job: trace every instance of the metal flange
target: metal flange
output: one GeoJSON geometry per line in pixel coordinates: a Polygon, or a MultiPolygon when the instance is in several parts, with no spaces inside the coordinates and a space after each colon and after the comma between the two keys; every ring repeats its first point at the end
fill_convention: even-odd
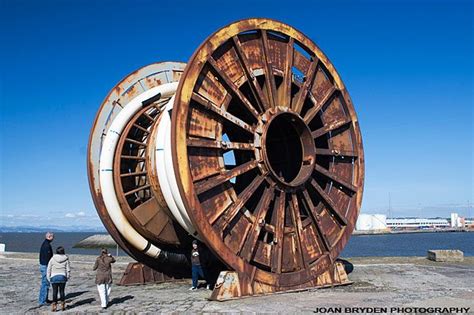
{"type": "Polygon", "coordinates": [[[347,90],[332,64],[319,48],[303,34],[290,26],[273,20],[263,19],[248,19],[231,24],[217,31],[203,42],[190,59],[182,76],[176,93],[171,128],[173,159],[178,186],[189,216],[195,228],[204,241],[224,263],[245,277],[249,283],[258,282],[275,290],[293,288],[313,283],[317,276],[328,270],[347,242],[356,222],[362,199],[364,172],[363,146],[356,114],[347,90]]]}

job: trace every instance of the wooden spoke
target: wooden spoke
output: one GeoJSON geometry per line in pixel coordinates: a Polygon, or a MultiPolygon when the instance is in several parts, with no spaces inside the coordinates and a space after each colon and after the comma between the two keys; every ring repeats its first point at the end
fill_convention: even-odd
{"type": "Polygon", "coordinates": [[[276,107],[276,99],[275,101],[276,93],[276,87],[273,72],[273,67],[272,62],[270,59],[270,51],[269,47],[267,31],[265,30],[261,30],[262,40],[265,58],[266,69],[265,82],[266,80],[267,93],[269,101],[272,107],[276,107]]]}
{"type": "Polygon", "coordinates": [[[275,201],[273,213],[274,217],[276,214],[275,226],[274,243],[274,247],[272,253],[272,272],[281,273],[282,261],[283,237],[284,226],[285,216],[285,193],[281,191],[279,195],[275,201]]]}
{"type": "Polygon", "coordinates": [[[262,228],[265,224],[265,217],[268,210],[270,201],[273,199],[274,193],[274,188],[270,187],[267,187],[264,192],[262,197],[258,203],[254,213],[255,213],[255,219],[249,232],[246,238],[240,254],[241,257],[248,261],[250,261],[252,257],[255,250],[257,239],[262,228]]]}
{"type": "Polygon", "coordinates": [[[234,95],[236,95],[240,100],[249,112],[257,119],[258,119],[259,114],[247,98],[239,89],[235,83],[230,79],[228,75],[221,70],[214,59],[212,57],[208,59],[208,63],[210,64],[217,74],[224,82],[219,81],[224,84],[223,85],[228,87],[234,95]]]}
{"type": "Polygon", "coordinates": [[[303,107],[305,101],[309,91],[311,89],[317,70],[317,68],[319,61],[318,59],[313,59],[313,60],[308,71],[305,76],[305,80],[298,94],[295,99],[295,101],[292,105],[293,110],[299,113],[303,107]]]}
{"type": "Polygon", "coordinates": [[[261,111],[264,111],[269,108],[269,106],[266,101],[262,91],[258,82],[250,67],[241,45],[237,36],[232,37],[235,49],[235,50],[242,68],[245,74],[251,90],[253,95],[257,102],[257,104],[261,111]]]}
{"type": "Polygon", "coordinates": [[[346,226],[347,224],[347,220],[344,215],[342,215],[334,202],[330,197],[319,185],[316,181],[316,180],[312,179],[311,182],[312,185],[316,190],[319,195],[322,199],[324,203],[328,206],[331,211],[335,216],[337,220],[342,224],[340,225],[346,226]]]}
{"type": "Polygon", "coordinates": [[[124,193],[124,196],[127,196],[133,194],[142,190],[144,190],[150,188],[150,185],[148,184],[146,185],[144,185],[130,191],[124,193]]]}
{"type": "Polygon", "coordinates": [[[259,175],[254,178],[250,185],[245,188],[238,196],[235,202],[229,207],[219,212],[215,212],[211,217],[209,221],[212,226],[222,215],[224,215],[223,219],[221,220],[219,225],[215,226],[217,230],[222,232],[225,228],[254,193],[258,188],[263,181],[264,180],[264,176],[259,175]]]}
{"type": "Polygon", "coordinates": [[[350,119],[344,118],[346,119],[338,120],[334,121],[326,125],[325,126],[314,131],[312,133],[313,138],[317,138],[331,131],[333,131],[346,125],[352,122],[351,121],[350,119]]]}
{"type": "Polygon", "coordinates": [[[141,172],[126,173],[120,174],[120,177],[126,177],[139,176],[143,176],[147,175],[147,172],[145,171],[141,172]]]}
{"type": "Polygon", "coordinates": [[[357,158],[358,156],[356,152],[348,150],[328,149],[322,149],[316,148],[316,155],[326,155],[338,157],[337,156],[352,158],[357,158]]]}
{"type": "Polygon", "coordinates": [[[255,129],[251,126],[240,119],[229,113],[212,102],[195,92],[192,93],[192,99],[205,108],[217,115],[223,118],[244,130],[252,134],[255,132],[255,129]]]}
{"type": "Polygon", "coordinates": [[[339,184],[348,190],[352,193],[356,193],[358,188],[350,183],[349,183],[342,179],[337,175],[333,173],[330,172],[324,168],[317,164],[315,164],[315,171],[325,176],[335,182],[339,184]]]}
{"type": "Polygon", "coordinates": [[[187,139],[187,145],[192,147],[213,148],[225,150],[253,150],[255,147],[253,143],[231,142],[210,140],[204,139],[187,139]]]}
{"type": "Polygon", "coordinates": [[[286,67],[285,68],[283,87],[283,96],[282,105],[286,106],[291,107],[291,96],[292,74],[293,60],[294,46],[294,40],[291,36],[287,45],[286,67]]]}
{"type": "Polygon", "coordinates": [[[329,101],[330,101],[338,90],[333,86],[319,103],[315,103],[315,101],[313,97],[310,98],[314,101],[313,102],[314,106],[305,114],[304,121],[308,124],[309,124],[320,109],[329,101]]]}
{"type": "Polygon", "coordinates": [[[245,163],[235,167],[231,170],[225,171],[221,174],[211,178],[195,183],[195,190],[198,195],[231,179],[237,176],[247,172],[257,167],[258,163],[256,160],[252,160],[245,163]]]}
{"type": "MultiPolygon", "coordinates": [[[[307,267],[307,263],[304,258],[303,249],[303,243],[301,237],[301,233],[303,230],[300,214],[298,202],[296,193],[292,193],[294,194],[291,194],[291,200],[290,207],[292,218],[293,225],[295,228],[295,233],[297,241],[297,250],[300,252],[298,253],[300,260],[299,260],[301,263],[300,268],[307,267]]],[[[293,254],[297,255],[297,253],[293,254]]]]}
{"type": "Polygon", "coordinates": [[[323,230],[321,220],[319,215],[316,211],[316,208],[309,195],[307,189],[303,190],[303,196],[309,208],[311,217],[319,235],[327,251],[331,251],[331,246],[328,240],[327,236],[323,230]]]}

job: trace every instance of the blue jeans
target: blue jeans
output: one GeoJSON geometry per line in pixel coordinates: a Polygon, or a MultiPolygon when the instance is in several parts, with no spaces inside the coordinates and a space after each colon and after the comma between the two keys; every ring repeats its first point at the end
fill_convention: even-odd
{"type": "Polygon", "coordinates": [[[49,282],[47,278],[47,266],[45,265],[40,265],[41,279],[41,287],[39,293],[39,304],[44,304],[47,302],[49,287],[49,282]]]}
{"type": "Polygon", "coordinates": [[[204,277],[204,276],[202,268],[200,265],[192,265],[192,286],[195,288],[197,288],[199,276],[201,276],[203,279],[204,277]]]}

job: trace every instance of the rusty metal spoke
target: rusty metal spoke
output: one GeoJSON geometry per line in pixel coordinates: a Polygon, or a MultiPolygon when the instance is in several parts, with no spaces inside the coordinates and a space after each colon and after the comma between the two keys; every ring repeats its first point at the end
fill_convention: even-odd
{"type": "Polygon", "coordinates": [[[133,156],[125,155],[121,155],[120,157],[121,159],[136,160],[144,160],[147,158],[140,156],[133,156]]]}
{"type": "Polygon", "coordinates": [[[294,40],[291,36],[287,45],[286,65],[284,73],[283,92],[283,105],[290,107],[291,107],[291,97],[292,75],[293,60],[294,46],[294,40]]]}
{"type": "Polygon", "coordinates": [[[303,85],[295,98],[295,102],[292,105],[293,110],[299,114],[301,110],[307,97],[308,93],[311,88],[317,71],[317,67],[320,60],[313,57],[313,60],[308,71],[305,76],[305,79],[303,85]]]}
{"type": "Polygon", "coordinates": [[[144,117],[145,117],[152,122],[155,122],[156,120],[156,119],[152,117],[147,113],[145,112],[143,113],[144,117]]]}
{"type": "Polygon", "coordinates": [[[254,97],[257,102],[257,105],[261,111],[270,108],[266,101],[261,88],[251,68],[250,67],[237,35],[232,38],[234,44],[235,50],[242,68],[245,74],[251,90],[254,97]]]}
{"type": "Polygon", "coordinates": [[[133,124],[133,128],[134,127],[142,131],[147,134],[151,133],[150,132],[150,131],[143,127],[137,124],[133,124]]]}
{"type": "Polygon", "coordinates": [[[219,81],[219,82],[223,83],[224,87],[228,87],[233,94],[237,96],[248,111],[257,119],[258,119],[259,114],[247,98],[239,89],[235,83],[231,80],[229,76],[222,71],[217,63],[214,58],[210,57],[208,60],[209,65],[211,65],[214,70],[223,82],[219,81]]]}
{"type": "Polygon", "coordinates": [[[252,134],[256,131],[254,128],[245,122],[233,115],[229,113],[212,102],[199,94],[193,91],[192,99],[209,111],[221,117],[244,130],[252,134]]]}
{"type": "Polygon", "coordinates": [[[335,156],[336,157],[341,156],[339,157],[356,158],[358,157],[357,152],[349,150],[329,149],[324,149],[316,148],[316,154],[319,155],[335,156]]]}
{"type": "Polygon", "coordinates": [[[261,30],[262,42],[264,51],[265,63],[266,67],[265,72],[266,73],[265,78],[267,93],[269,101],[272,107],[276,107],[276,101],[275,99],[277,95],[276,90],[276,86],[274,77],[273,72],[273,67],[272,62],[270,59],[270,51],[267,32],[266,30],[261,30]]]}
{"type": "Polygon", "coordinates": [[[329,101],[330,101],[338,90],[333,86],[323,98],[320,102],[316,103],[313,97],[311,97],[314,106],[310,109],[308,111],[305,115],[304,117],[304,121],[308,124],[309,124],[320,109],[329,101]]]}
{"type": "Polygon", "coordinates": [[[120,177],[128,177],[139,176],[143,176],[147,175],[147,172],[146,171],[142,171],[140,172],[124,173],[120,174],[120,177]]]}
{"type": "Polygon", "coordinates": [[[316,212],[316,208],[306,188],[304,191],[303,189],[303,195],[304,199],[306,202],[310,211],[310,216],[322,242],[326,249],[326,251],[330,251],[332,247],[331,246],[327,237],[322,227],[322,223],[320,217],[320,215],[316,212]]]}
{"type": "Polygon", "coordinates": [[[275,202],[274,206],[273,215],[276,216],[275,225],[274,243],[274,247],[272,252],[271,265],[271,271],[277,273],[281,273],[282,265],[282,260],[283,238],[284,229],[285,213],[285,193],[281,191],[275,202]]]}
{"type": "Polygon", "coordinates": [[[307,263],[304,258],[301,233],[303,230],[300,214],[298,202],[298,199],[296,193],[292,193],[291,196],[291,200],[290,207],[293,225],[295,229],[295,233],[297,241],[297,248],[296,250],[300,253],[296,254],[299,256],[301,265],[299,266],[302,268],[307,267],[307,263]]]}
{"type": "Polygon", "coordinates": [[[132,190],[128,191],[124,193],[124,196],[127,196],[138,192],[146,189],[150,188],[150,185],[148,184],[141,186],[132,190]]]}
{"type": "Polygon", "coordinates": [[[139,141],[129,138],[126,138],[125,141],[131,143],[135,144],[136,145],[146,147],[147,145],[146,143],[139,141]]]}
{"type": "Polygon", "coordinates": [[[187,139],[187,145],[191,147],[212,148],[226,150],[254,150],[255,148],[253,143],[234,142],[224,141],[219,141],[203,139],[187,139]]]}
{"type": "Polygon", "coordinates": [[[241,251],[240,252],[240,256],[249,262],[251,260],[254,252],[255,252],[257,239],[262,228],[265,224],[265,217],[269,207],[270,202],[274,196],[274,187],[267,187],[264,192],[262,197],[258,203],[255,210],[254,221],[250,230],[248,233],[241,251]]]}
{"type": "Polygon", "coordinates": [[[240,210],[255,192],[263,181],[265,176],[257,175],[252,181],[238,196],[238,197],[230,207],[221,211],[217,211],[211,216],[209,221],[212,226],[222,216],[222,220],[217,224],[215,225],[215,229],[221,232],[223,232],[224,229],[240,210]]]}
{"type": "Polygon", "coordinates": [[[233,178],[249,171],[257,167],[258,163],[256,160],[252,160],[245,163],[235,167],[232,169],[224,172],[214,177],[200,181],[195,183],[195,189],[198,195],[229,180],[233,178]]]}
{"type": "Polygon", "coordinates": [[[351,123],[351,119],[345,118],[343,119],[337,120],[330,123],[312,132],[312,134],[313,138],[317,138],[331,131],[335,130],[351,123]]]}
{"type": "Polygon", "coordinates": [[[312,179],[311,181],[311,185],[315,188],[318,194],[322,199],[324,203],[328,206],[331,211],[335,216],[337,220],[342,224],[340,225],[346,226],[347,224],[347,220],[344,215],[341,214],[340,211],[333,200],[331,198],[319,185],[316,181],[316,180],[312,179]]]}
{"type": "Polygon", "coordinates": [[[351,192],[352,194],[357,192],[357,187],[339,177],[338,175],[333,173],[329,171],[317,164],[315,164],[315,171],[321,174],[335,182],[342,186],[351,192]]]}

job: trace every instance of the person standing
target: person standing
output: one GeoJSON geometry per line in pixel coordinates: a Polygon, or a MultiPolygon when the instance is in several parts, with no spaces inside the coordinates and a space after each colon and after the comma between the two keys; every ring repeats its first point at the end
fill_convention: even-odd
{"type": "Polygon", "coordinates": [[[66,307],[65,304],[65,289],[66,283],[70,277],[70,264],[69,259],[67,255],[65,255],[65,251],[63,247],[59,246],[56,250],[56,254],[50,259],[47,269],[47,277],[50,282],[52,286],[53,290],[52,310],[53,312],[57,310],[58,300],[57,296],[59,291],[60,298],[59,300],[61,304],[61,310],[64,311],[66,307]]]}
{"type": "Polygon", "coordinates": [[[100,298],[101,302],[101,306],[103,309],[107,308],[111,291],[112,277],[112,265],[110,265],[116,261],[108,251],[104,247],[101,251],[101,255],[97,258],[94,265],[93,270],[97,270],[95,283],[96,283],[100,298]]]}
{"type": "Polygon", "coordinates": [[[47,304],[48,300],[49,284],[47,277],[47,267],[49,262],[53,255],[53,251],[51,246],[51,242],[52,242],[54,238],[54,234],[48,231],[45,235],[45,239],[42,244],[40,249],[39,258],[41,278],[41,285],[39,293],[39,305],[43,305],[47,304]]]}
{"type": "Polygon", "coordinates": [[[197,240],[193,240],[192,247],[191,255],[192,271],[192,287],[188,290],[196,290],[198,286],[198,281],[200,275],[203,278],[205,278],[202,267],[201,263],[200,254],[198,247],[198,243],[197,240]]]}

